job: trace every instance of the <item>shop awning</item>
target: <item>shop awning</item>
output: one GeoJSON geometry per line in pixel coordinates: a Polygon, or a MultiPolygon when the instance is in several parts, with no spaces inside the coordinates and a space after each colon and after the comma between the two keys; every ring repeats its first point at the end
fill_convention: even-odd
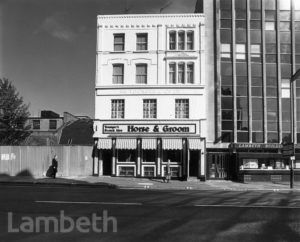
{"type": "Polygon", "coordinates": [[[142,149],[147,150],[156,150],[157,146],[157,142],[156,139],[142,139],[142,149]]]}
{"type": "Polygon", "coordinates": [[[136,139],[117,139],[116,142],[116,149],[126,149],[131,150],[129,149],[133,150],[137,148],[137,144],[136,139]]]}
{"type": "Polygon", "coordinates": [[[110,139],[98,139],[97,148],[100,149],[111,149],[112,147],[112,140],[110,139]]]}
{"type": "Polygon", "coordinates": [[[162,149],[167,150],[181,150],[183,148],[182,145],[182,139],[163,139],[162,142],[162,149]]]}
{"type": "Polygon", "coordinates": [[[201,143],[200,139],[190,139],[188,140],[189,144],[189,149],[192,150],[201,150],[201,143]]]}

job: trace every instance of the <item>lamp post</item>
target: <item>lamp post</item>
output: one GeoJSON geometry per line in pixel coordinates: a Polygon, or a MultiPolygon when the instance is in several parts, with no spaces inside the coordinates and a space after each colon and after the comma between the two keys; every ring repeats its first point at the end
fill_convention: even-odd
{"type": "Polygon", "coordinates": [[[291,76],[290,83],[290,112],[291,124],[290,122],[291,128],[291,141],[293,148],[293,153],[291,157],[290,155],[290,188],[293,188],[294,180],[294,169],[295,151],[295,129],[294,116],[295,118],[294,111],[294,89],[293,84],[296,79],[300,76],[300,69],[299,69],[291,76]]]}

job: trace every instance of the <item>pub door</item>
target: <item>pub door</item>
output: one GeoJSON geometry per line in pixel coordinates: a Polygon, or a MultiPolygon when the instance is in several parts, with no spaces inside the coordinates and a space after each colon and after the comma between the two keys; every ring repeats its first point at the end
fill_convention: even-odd
{"type": "Polygon", "coordinates": [[[110,150],[104,150],[102,151],[103,165],[103,175],[112,175],[112,151],[110,150]]]}
{"type": "Polygon", "coordinates": [[[191,152],[190,150],[190,159],[189,172],[189,176],[192,177],[197,177],[201,174],[198,174],[199,168],[199,150],[194,151],[193,149],[191,152]]]}
{"type": "Polygon", "coordinates": [[[208,153],[207,156],[207,175],[208,179],[232,179],[231,173],[232,167],[230,166],[234,166],[235,162],[232,161],[230,154],[226,153],[208,153]]]}

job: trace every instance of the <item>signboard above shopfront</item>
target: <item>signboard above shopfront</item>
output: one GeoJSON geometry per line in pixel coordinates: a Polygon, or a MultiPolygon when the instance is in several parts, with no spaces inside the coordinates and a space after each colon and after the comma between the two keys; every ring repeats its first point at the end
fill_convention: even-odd
{"type": "Polygon", "coordinates": [[[194,124],[103,124],[103,134],[178,134],[176,135],[185,134],[196,134],[196,125],[194,124]]]}

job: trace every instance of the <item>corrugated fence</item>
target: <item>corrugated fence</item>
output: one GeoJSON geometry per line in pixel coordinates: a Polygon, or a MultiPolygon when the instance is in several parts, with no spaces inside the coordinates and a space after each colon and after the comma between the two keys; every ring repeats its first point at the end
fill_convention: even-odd
{"type": "Polygon", "coordinates": [[[0,175],[19,176],[25,175],[39,177],[44,175],[51,164],[55,153],[58,157],[58,176],[85,176],[92,175],[93,171],[93,146],[0,146],[0,175]]]}

